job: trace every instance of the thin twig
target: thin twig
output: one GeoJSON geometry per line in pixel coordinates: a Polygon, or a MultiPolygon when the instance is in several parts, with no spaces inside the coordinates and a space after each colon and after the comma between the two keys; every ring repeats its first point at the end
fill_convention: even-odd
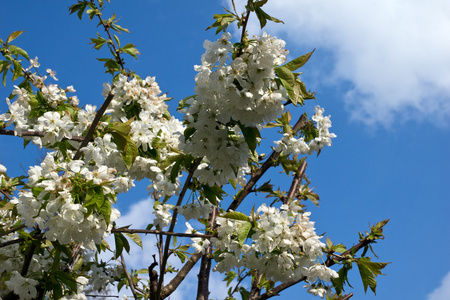
{"type": "Polygon", "coordinates": [[[112,233],[116,232],[133,233],[140,233],[151,234],[164,235],[182,237],[193,237],[208,238],[217,237],[217,235],[209,234],[200,234],[180,233],[167,231],[153,230],[135,229],[117,228],[116,228],[111,230],[112,233]]]}
{"type": "Polygon", "coordinates": [[[303,161],[294,177],[292,181],[292,183],[286,198],[283,199],[283,204],[288,204],[290,200],[294,198],[298,191],[298,187],[304,175],[307,165],[306,161],[303,161]]]}
{"type": "Polygon", "coordinates": [[[350,299],[353,295],[352,291],[350,294],[344,296],[341,300],[346,300],[350,299]]]}
{"type": "Polygon", "coordinates": [[[136,292],[134,284],[130,275],[127,269],[124,257],[122,252],[121,257],[121,264],[125,273],[126,277],[131,289],[133,295],[135,299],[138,299],[138,296],[136,292]]]}
{"type": "MultiPolygon", "coordinates": [[[[37,131],[22,131],[21,134],[15,134],[14,130],[0,129],[0,135],[16,136],[21,137],[29,136],[44,137],[46,133],[47,132],[37,131]]],[[[61,140],[71,140],[79,142],[81,142],[85,140],[85,138],[81,136],[74,136],[70,138],[64,138],[61,140]]]]}
{"type": "Polygon", "coordinates": [[[26,238],[17,238],[19,239],[11,240],[6,242],[0,243],[0,248],[15,244],[20,243],[26,240],[24,239],[26,238]]]}
{"type": "Polygon", "coordinates": [[[21,224],[23,225],[20,225],[14,228],[4,231],[4,233],[0,234],[0,237],[5,236],[9,234],[20,230],[26,227],[25,224],[21,224]]]}

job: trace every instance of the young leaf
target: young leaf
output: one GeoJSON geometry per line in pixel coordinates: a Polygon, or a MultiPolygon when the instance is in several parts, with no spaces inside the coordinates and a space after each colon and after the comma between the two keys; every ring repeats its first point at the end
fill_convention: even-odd
{"type": "Polygon", "coordinates": [[[244,138],[249,148],[252,152],[255,151],[257,144],[258,138],[261,138],[259,130],[255,127],[247,127],[241,124],[239,124],[239,126],[244,136],[244,138]]]}
{"type": "Polygon", "coordinates": [[[375,279],[376,275],[384,275],[380,270],[384,268],[388,263],[382,263],[374,262],[370,261],[370,258],[366,257],[362,257],[355,261],[359,269],[365,292],[367,292],[368,285],[375,295],[376,293],[376,289],[377,283],[375,279]]]}
{"type": "Polygon", "coordinates": [[[20,55],[24,57],[28,60],[29,60],[29,57],[26,51],[16,46],[12,45],[10,45],[9,48],[11,54],[20,55]]]}
{"type": "Polygon", "coordinates": [[[9,44],[11,42],[23,33],[26,31],[16,31],[12,33],[8,36],[6,43],[7,44],[9,44]]]}
{"type": "Polygon", "coordinates": [[[143,244],[141,239],[139,235],[140,234],[134,233],[129,233],[125,232],[125,236],[126,235],[134,242],[140,247],[143,249],[143,244]]]}
{"type": "Polygon", "coordinates": [[[221,217],[231,219],[237,220],[250,222],[250,218],[248,216],[241,212],[232,211],[227,213],[221,217]]]}
{"type": "Polygon", "coordinates": [[[252,223],[250,222],[246,222],[240,226],[238,230],[238,241],[241,246],[243,245],[249,233],[252,228],[252,223]]]}
{"type": "Polygon", "coordinates": [[[298,69],[304,65],[309,60],[313,53],[314,53],[315,49],[314,50],[291,61],[283,65],[283,67],[285,67],[289,69],[290,71],[294,71],[298,69]]]}

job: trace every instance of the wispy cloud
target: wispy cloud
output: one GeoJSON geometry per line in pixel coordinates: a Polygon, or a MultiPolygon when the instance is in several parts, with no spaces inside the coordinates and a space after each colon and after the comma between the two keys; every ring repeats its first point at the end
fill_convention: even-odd
{"type": "Polygon", "coordinates": [[[431,293],[427,296],[427,300],[435,300],[450,299],[450,273],[449,271],[443,279],[440,286],[438,287],[431,293]]]}
{"type": "MultiPolygon", "coordinates": [[[[449,125],[450,107],[450,27],[450,2],[443,0],[430,0],[425,2],[416,0],[376,0],[277,0],[268,2],[264,9],[271,15],[284,21],[285,25],[270,25],[268,32],[288,36],[288,46],[293,43],[304,48],[317,48],[332,54],[332,65],[324,72],[320,73],[320,79],[324,82],[332,82],[336,86],[349,86],[344,96],[344,102],[353,119],[370,125],[389,124],[402,120],[425,120],[441,126],[449,125]]],[[[254,17],[249,28],[250,32],[257,33],[259,26],[254,17]]],[[[238,0],[239,7],[248,1],[238,0]]]]}

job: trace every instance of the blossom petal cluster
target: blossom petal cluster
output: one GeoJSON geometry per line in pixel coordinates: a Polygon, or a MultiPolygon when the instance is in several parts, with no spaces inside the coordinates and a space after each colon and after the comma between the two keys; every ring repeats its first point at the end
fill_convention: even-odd
{"type": "Polygon", "coordinates": [[[296,155],[300,154],[305,155],[311,155],[314,151],[318,152],[326,146],[331,146],[332,143],[331,138],[335,138],[337,136],[335,134],[328,131],[331,126],[330,116],[323,116],[324,109],[319,106],[315,106],[315,113],[311,119],[316,122],[318,136],[309,142],[309,144],[305,141],[303,137],[296,138],[287,133],[278,141],[273,141],[277,145],[274,151],[281,152],[281,155],[287,155],[291,154],[296,155]]]}
{"type": "Polygon", "coordinates": [[[205,41],[204,46],[206,51],[202,56],[201,65],[195,66],[197,73],[196,78],[195,95],[186,101],[186,107],[182,108],[181,112],[185,113],[185,123],[194,133],[182,141],[180,147],[185,153],[189,153],[197,157],[204,157],[205,163],[201,165],[196,174],[201,182],[211,185],[223,185],[230,179],[236,179],[241,180],[249,170],[247,160],[249,156],[249,150],[242,133],[242,127],[250,127],[261,128],[265,123],[273,120],[284,111],[283,101],[287,100],[287,94],[284,88],[275,84],[275,76],[274,67],[285,62],[288,51],[284,49],[285,41],[267,35],[255,36],[247,48],[243,49],[236,49],[230,41],[231,37],[230,33],[225,33],[215,42],[205,41]],[[227,63],[233,55],[241,51],[239,55],[227,63]]]}
{"type": "Polygon", "coordinates": [[[257,214],[256,225],[248,243],[242,244],[232,237],[238,235],[239,229],[246,222],[227,218],[218,218],[218,237],[212,239],[212,243],[221,253],[217,259],[218,263],[213,270],[221,272],[227,272],[236,267],[244,267],[258,270],[274,281],[286,282],[306,276],[310,282],[319,279],[327,281],[338,276],[335,271],[323,265],[317,263],[317,259],[322,256],[322,249],[326,245],[320,241],[321,237],[316,234],[314,224],[309,218],[311,212],[301,212],[300,206],[294,204],[284,205],[279,209],[262,204],[258,209],[257,214]]]}
{"type": "Polygon", "coordinates": [[[102,166],[90,167],[80,160],[76,160],[68,162],[59,161],[54,152],[48,154],[40,166],[31,167],[28,173],[29,177],[28,185],[30,189],[21,191],[11,202],[17,205],[17,210],[28,228],[37,227],[44,233],[45,238],[51,241],[58,241],[63,244],[74,242],[81,242],[90,249],[95,249],[95,244],[100,244],[106,233],[111,230],[112,224],[120,215],[119,211],[111,206],[116,200],[116,188],[123,189],[123,183],[117,176],[115,169],[102,166]]]}

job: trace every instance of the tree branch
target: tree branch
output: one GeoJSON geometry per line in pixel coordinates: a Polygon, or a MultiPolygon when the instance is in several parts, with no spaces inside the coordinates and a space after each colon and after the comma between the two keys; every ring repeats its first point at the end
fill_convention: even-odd
{"type": "Polygon", "coordinates": [[[20,225],[14,228],[4,231],[4,233],[0,234],[0,237],[5,236],[9,234],[20,230],[26,227],[25,224],[21,224],[23,225],[20,225]]]}
{"type": "Polygon", "coordinates": [[[164,299],[170,296],[181,283],[185,278],[190,271],[202,256],[202,253],[198,253],[191,256],[188,261],[177,274],[161,291],[160,296],[161,294],[160,299],[164,299]]]}
{"type": "Polygon", "coordinates": [[[293,179],[290,189],[286,198],[284,199],[283,200],[283,204],[288,204],[290,199],[293,199],[296,194],[298,191],[298,187],[304,175],[307,165],[306,161],[303,161],[293,179]]]}
{"type": "Polygon", "coordinates": [[[217,235],[209,234],[197,234],[181,233],[165,231],[155,230],[134,229],[119,228],[115,228],[111,230],[112,233],[116,232],[133,233],[158,234],[171,236],[184,237],[193,237],[208,238],[217,237],[217,235]]]}
{"type": "Polygon", "coordinates": [[[138,296],[136,292],[134,284],[130,275],[127,269],[123,254],[121,254],[121,264],[125,273],[127,280],[130,286],[130,288],[135,299],[138,299],[138,296]]]}
{"type": "Polygon", "coordinates": [[[81,149],[85,147],[92,138],[95,130],[101,118],[114,97],[114,92],[110,91],[101,107],[100,108],[97,112],[95,117],[84,139],[78,149],[74,157],[73,156],[73,160],[78,160],[81,156],[81,149]]]}
{"type": "MultiPolygon", "coordinates": [[[[46,133],[47,132],[37,131],[22,131],[20,135],[16,135],[14,131],[15,130],[0,129],[0,135],[16,136],[20,137],[31,136],[44,137],[46,133]]],[[[80,136],[73,136],[73,137],[69,139],[67,138],[63,138],[63,140],[71,140],[79,142],[83,142],[85,139],[84,137],[80,136]]]]}
{"type": "MultiPolygon", "coordinates": [[[[165,273],[165,269],[167,262],[168,257],[168,253],[170,245],[171,236],[169,234],[166,239],[163,256],[161,265],[160,266],[160,273],[157,292],[156,299],[157,300],[161,299],[160,296],[164,278],[165,273]]],[[[176,206],[180,206],[183,200],[188,188],[190,185],[193,174],[201,162],[202,158],[197,158],[194,162],[190,170],[178,199],[176,206]]],[[[169,232],[173,232],[176,223],[178,211],[175,207],[174,211],[169,229],[169,232]]],[[[162,238],[161,241],[162,244],[162,238]]]]}
{"type": "MultiPolygon", "coordinates": [[[[212,245],[210,244],[206,250],[205,254],[202,257],[198,278],[197,300],[208,300],[209,294],[210,294],[209,289],[209,280],[211,267],[212,253],[212,245]]],[[[211,229],[215,227],[216,223],[217,211],[218,213],[217,207],[215,207],[210,215],[208,227],[211,229]]]]}

